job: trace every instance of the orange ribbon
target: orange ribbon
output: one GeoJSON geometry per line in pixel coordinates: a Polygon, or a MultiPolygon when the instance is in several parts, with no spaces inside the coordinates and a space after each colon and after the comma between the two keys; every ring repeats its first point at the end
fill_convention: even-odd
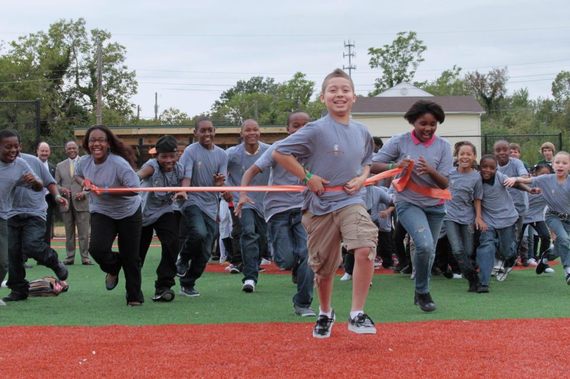
{"type": "Polygon", "coordinates": [[[410,161],[405,174],[401,177],[392,181],[392,184],[397,191],[401,192],[407,189],[420,194],[427,197],[446,200],[451,200],[452,197],[450,191],[447,189],[443,189],[421,186],[417,184],[411,180],[411,175],[413,170],[414,162],[410,161]]]}

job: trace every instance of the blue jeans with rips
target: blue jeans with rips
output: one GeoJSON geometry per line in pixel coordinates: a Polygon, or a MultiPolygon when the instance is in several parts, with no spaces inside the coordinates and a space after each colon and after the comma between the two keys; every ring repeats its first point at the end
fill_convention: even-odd
{"type": "Polygon", "coordinates": [[[515,225],[513,224],[512,226],[504,228],[495,229],[489,226],[486,232],[481,232],[480,239],[480,243],[477,249],[477,262],[479,266],[479,271],[480,281],[482,285],[489,285],[491,274],[493,267],[495,255],[498,246],[499,252],[499,256],[505,261],[511,260],[515,258],[516,252],[515,225]]]}
{"type": "Polygon", "coordinates": [[[435,256],[436,246],[446,212],[443,204],[430,207],[420,207],[414,204],[407,202],[399,202],[395,205],[399,221],[404,227],[414,242],[416,250],[413,260],[413,266],[416,272],[415,283],[415,289],[417,293],[422,294],[430,293],[430,286],[431,270],[435,256]]]}
{"type": "Polygon", "coordinates": [[[267,245],[267,225],[265,221],[254,209],[247,208],[241,210],[241,216],[240,220],[241,228],[240,244],[243,264],[243,281],[248,280],[253,280],[257,283],[259,271],[259,265],[261,257],[260,252],[263,244],[267,245]]]}
{"type": "Polygon", "coordinates": [[[292,209],[273,215],[268,223],[269,234],[271,235],[271,240],[275,262],[281,269],[291,269],[297,265],[297,292],[293,298],[293,303],[298,306],[303,307],[309,307],[312,301],[314,273],[307,264],[308,255],[307,242],[307,234],[301,222],[302,216],[300,209],[292,209]]]}

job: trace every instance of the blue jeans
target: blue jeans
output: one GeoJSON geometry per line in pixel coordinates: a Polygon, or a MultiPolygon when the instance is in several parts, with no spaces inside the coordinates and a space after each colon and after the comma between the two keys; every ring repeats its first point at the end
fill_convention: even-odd
{"type": "Polygon", "coordinates": [[[413,266],[416,272],[415,283],[416,292],[420,294],[430,293],[430,284],[431,270],[435,256],[436,245],[442,225],[445,214],[445,209],[444,205],[439,205],[425,208],[406,202],[397,202],[396,207],[399,222],[402,224],[414,242],[416,250],[413,260],[413,266]]]}
{"type": "Polygon", "coordinates": [[[252,208],[242,209],[240,218],[241,230],[240,243],[243,266],[243,281],[248,280],[253,280],[257,283],[259,271],[261,245],[267,244],[267,225],[262,217],[252,208]]]}
{"type": "Polygon", "coordinates": [[[474,248],[474,233],[472,224],[467,225],[459,224],[453,221],[448,220],[444,221],[448,239],[453,254],[463,275],[467,275],[473,272],[474,268],[471,259],[474,248]]]}
{"type": "Polygon", "coordinates": [[[196,280],[202,275],[210,258],[214,243],[214,239],[218,234],[218,223],[203,212],[195,205],[190,205],[182,210],[186,226],[184,243],[179,253],[180,257],[185,260],[190,260],[189,270],[185,276],[179,279],[181,286],[192,288],[195,284],[196,280]]]}
{"type": "Polygon", "coordinates": [[[481,232],[480,239],[480,243],[477,249],[477,262],[479,266],[479,271],[480,281],[482,285],[489,285],[489,283],[494,262],[495,254],[497,250],[497,244],[499,249],[499,256],[506,261],[511,260],[516,256],[515,224],[511,226],[505,228],[495,229],[489,226],[486,232],[481,232]]]}
{"type": "Polygon", "coordinates": [[[557,216],[551,214],[547,212],[545,220],[547,225],[550,229],[556,236],[556,240],[554,241],[554,245],[558,254],[561,257],[561,261],[565,269],[570,267],[570,220],[563,221],[557,216]]]}
{"type": "Polygon", "coordinates": [[[312,301],[314,273],[309,267],[307,263],[308,254],[307,245],[307,234],[301,222],[302,217],[300,209],[292,209],[273,215],[268,223],[268,227],[271,238],[275,262],[281,269],[291,269],[297,265],[297,292],[293,298],[293,303],[301,307],[309,307],[312,301]]]}
{"type": "Polygon", "coordinates": [[[46,242],[44,238],[46,229],[46,221],[39,217],[26,214],[18,214],[8,219],[9,239],[9,277],[7,285],[13,292],[22,295],[27,296],[29,287],[26,277],[26,271],[24,267],[24,255],[30,258],[34,258],[38,263],[52,269],[57,269],[59,262],[57,254],[46,242]]]}

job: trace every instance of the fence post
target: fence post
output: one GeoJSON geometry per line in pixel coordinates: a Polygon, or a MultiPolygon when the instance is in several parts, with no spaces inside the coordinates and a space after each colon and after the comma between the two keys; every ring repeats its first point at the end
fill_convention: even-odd
{"type": "Polygon", "coordinates": [[[558,146],[559,146],[558,150],[561,151],[559,150],[564,150],[563,145],[562,132],[559,132],[558,135],[558,146]]]}
{"type": "Polygon", "coordinates": [[[486,154],[488,153],[487,148],[487,134],[485,134],[483,135],[484,145],[484,153],[482,154],[486,154]]]}

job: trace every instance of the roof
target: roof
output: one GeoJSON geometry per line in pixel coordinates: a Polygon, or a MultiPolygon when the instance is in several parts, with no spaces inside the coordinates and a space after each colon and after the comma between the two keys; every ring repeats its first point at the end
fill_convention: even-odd
{"type": "Polygon", "coordinates": [[[417,96],[415,97],[427,96],[432,97],[433,95],[423,90],[416,87],[409,83],[404,82],[398,84],[391,88],[377,95],[377,97],[404,97],[417,96]]]}
{"type": "Polygon", "coordinates": [[[408,110],[416,101],[423,100],[429,100],[438,103],[443,109],[446,114],[483,114],[485,111],[473,96],[424,96],[404,97],[400,96],[396,97],[365,97],[359,96],[352,108],[352,115],[361,115],[368,114],[372,115],[385,114],[405,114],[408,110]]]}

